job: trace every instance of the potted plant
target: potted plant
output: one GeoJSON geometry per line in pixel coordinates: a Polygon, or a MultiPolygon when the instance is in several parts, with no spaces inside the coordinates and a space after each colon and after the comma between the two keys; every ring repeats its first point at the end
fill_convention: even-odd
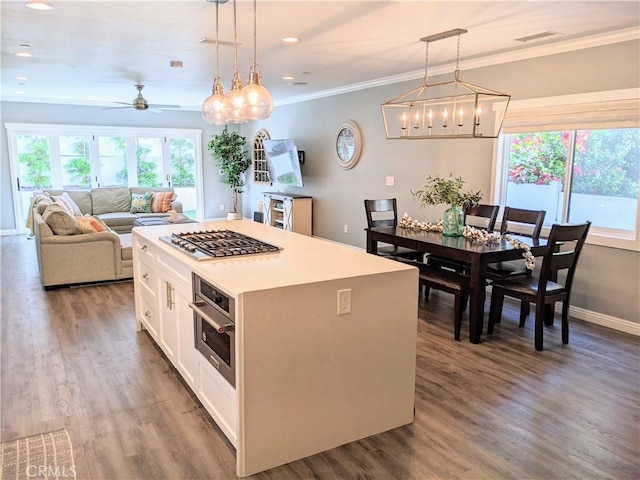
{"type": "Polygon", "coordinates": [[[242,192],[242,187],[245,185],[244,174],[249,168],[251,164],[251,160],[244,149],[246,142],[246,138],[235,132],[229,132],[226,125],[221,134],[213,135],[207,146],[217,164],[223,176],[221,181],[231,187],[232,191],[232,210],[229,210],[227,218],[229,220],[241,219],[242,215],[238,210],[238,194],[242,192]]]}
{"type": "Polygon", "coordinates": [[[443,212],[443,235],[448,236],[462,236],[464,218],[463,209],[477,205],[482,199],[482,191],[461,193],[462,188],[465,182],[461,177],[453,178],[451,173],[448,179],[440,177],[432,177],[430,174],[426,179],[426,183],[422,190],[411,192],[415,198],[419,199],[422,207],[429,205],[447,204],[449,207],[443,212]]]}

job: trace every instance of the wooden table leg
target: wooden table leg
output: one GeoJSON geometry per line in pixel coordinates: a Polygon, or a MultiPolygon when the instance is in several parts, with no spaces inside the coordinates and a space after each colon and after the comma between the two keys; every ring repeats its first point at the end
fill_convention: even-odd
{"type": "Polygon", "coordinates": [[[471,261],[469,303],[469,319],[470,343],[480,343],[480,339],[483,329],[485,286],[483,271],[483,267],[480,256],[474,256],[471,261]]]}

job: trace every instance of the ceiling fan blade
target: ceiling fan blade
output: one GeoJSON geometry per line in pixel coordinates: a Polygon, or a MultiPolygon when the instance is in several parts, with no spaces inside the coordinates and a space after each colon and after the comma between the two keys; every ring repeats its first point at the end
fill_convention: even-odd
{"type": "MultiPolygon", "coordinates": [[[[132,105],[124,105],[126,106],[112,107],[105,107],[101,109],[103,110],[117,109],[132,108],[132,105]]],[[[123,102],[119,102],[117,103],[121,103],[123,102]]]]}
{"type": "Polygon", "coordinates": [[[157,104],[149,104],[150,109],[151,108],[162,109],[179,109],[182,107],[178,105],[157,104]]]}
{"type": "Polygon", "coordinates": [[[114,101],[113,103],[121,104],[122,105],[133,106],[133,104],[129,102],[124,102],[114,101]]]}

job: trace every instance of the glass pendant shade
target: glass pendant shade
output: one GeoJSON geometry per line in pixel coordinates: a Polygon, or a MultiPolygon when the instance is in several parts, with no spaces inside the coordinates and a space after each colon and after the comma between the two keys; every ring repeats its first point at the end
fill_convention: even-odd
{"type": "Polygon", "coordinates": [[[213,87],[211,95],[204,100],[202,107],[202,114],[203,118],[208,124],[223,125],[227,122],[226,110],[224,104],[224,96],[222,87],[220,77],[216,77],[213,87]]]}
{"type": "Polygon", "coordinates": [[[243,107],[242,114],[245,119],[249,121],[265,119],[268,119],[273,109],[273,101],[270,93],[260,82],[260,76],[254,65],[249,75],[248,84],[243,88],[241,92],[243,99],[243,107]]]}
{"type": "Polygon", "coordinates": [[[242,84],[238,72],[236,71],[233,78],[231,90],[224,96],[224,107],[226,114],[226,119],[228,123],[246,123],[248,120],[243,117],[243,112],[244,100],[242,94],[242,84]]]}

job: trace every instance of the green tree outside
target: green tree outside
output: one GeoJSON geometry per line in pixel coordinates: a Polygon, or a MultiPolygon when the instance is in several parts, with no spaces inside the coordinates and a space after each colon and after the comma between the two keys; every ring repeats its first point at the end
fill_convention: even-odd
{"type": "Polygon", "coordinates": [[[20,176],[22,180],[22,187],[27,188],[40,189],[52,187],[51,173],[50,152],[48,138],[44,136],[21,136],[18,140],[26,140],[22,153],[19,153],[18,158],[19,163],[25,167],[25,170],[20,172],[20,176]]]}
{"type": "Polygon", "coordinates": [[[194,166],[195,168],[194,145],[192,140],[181,138],[175,138],[170,140],[171,164],[171,178],[173,187],[194,187],[195,183],[194,166]]]}
{"type": "Polygon", "coordinates": [[[64,168],[69,175],[71,182],[75,182],[73,186],[77,186],[83,188],[91,188],[91,168],[89,158],[89,143],[87,137],[79,137],[72,145],[72,151],[77,157],[75,156],[69,159],[64,168]]]}

